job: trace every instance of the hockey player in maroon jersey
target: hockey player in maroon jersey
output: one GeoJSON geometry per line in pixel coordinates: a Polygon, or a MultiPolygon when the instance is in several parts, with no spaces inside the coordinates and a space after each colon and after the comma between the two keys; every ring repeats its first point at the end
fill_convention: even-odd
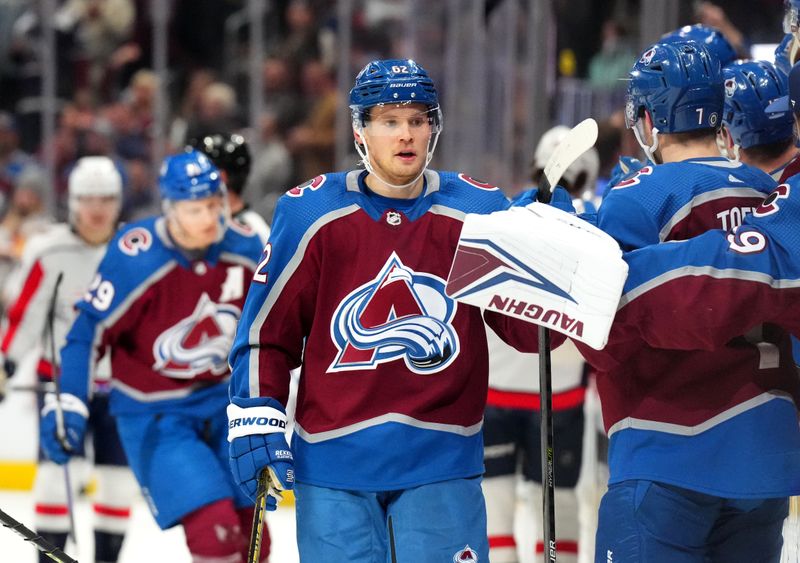
{"type": "MultiPolygon", "coordinates": [[[[92,358],[110,348],[112,374],[110,404],[128,460],[159,527],[166,528],[182,524],[193,560],[239,562],[246,556],[253,506],[232,480],[227,464],[225,409],[229,373],[227,357],[248,287],[263,246],[255,233],[226,217],[220,172],[197,150],[166,158],[158,181],[165,214],[126,225],[113,239],[86,294],[77,306],[79,311],[62,352],[62,391],[60,398],[69,452],[58,438],[55,397],[51,397],[42,414],[41,441],[49,458],[63,464],[78,447],[86,427],[86,404],[90,391],[92,358]]],[[[262,559],[267,559],[268,543],[262,551],[262,559]]]]}
{"type": "MultiPolygon", "coordinates": [[[[757,329],[713,351],[667,349],[638,338],[621,344],[614,331],[604,352],[586,356],[598,370],[597,383],[609,438],[609,489],[601,502],[595,560],[666,562],[693,558],[720,561],[778,560],[781,528],[788,506],[786,498],[797,482],[789,470],[797,460],[796,407],[781,398],[787,381],[796,376],[788,336],[779,330],[757,329]]],[[[635,176],[616,185],[605,198],[598,214],[598,225],[615,238],[625,251],[662,245],[668,250],[677,242],[713,229],[734,227],[774,189],[773,179],[753,167],[718,157],[715,137],[723,106],[724,86],[720,68],[699,44],[688,42],[654,45],[646,49],[630,73],[626,119],[654,166],[644,166],[635,176]]],[[[670,319],[670,301],[662,300],[662,319],[670,319]]],[[[632,265],[629,277],[640,274],[632,265]]]]}
{"type": "MultiPolygon", "coordinates": [[[[366,169],[321,175],[287,192],[278,203],[269,244],[251,285],[231,355],[230,453],[232,470],[243,489],[254,496],[258,474],[267,468],[273,489],[296,488],[298,547],[302,561],[344,561],[354,563],[390,560],[423,562],[488,560],[486,517],[480,482],[483,466],[481,424],[487,389],[487,348],[483,317],[479,308],[457,304],[445,295],[444,287],[465,214],[503,210],[508,202],[498,188],[462,174],[427,169],[443,124],[437,92],[426,72],[413,60],[373,60],[359,74],[350,95],[354,138],[366,169]],[[283,437],[290,370],[302,364],[292,447],[283,437]]],[[[487,313],[487,322],[514,346],[535,352],[537,327],[487,313]]]]}

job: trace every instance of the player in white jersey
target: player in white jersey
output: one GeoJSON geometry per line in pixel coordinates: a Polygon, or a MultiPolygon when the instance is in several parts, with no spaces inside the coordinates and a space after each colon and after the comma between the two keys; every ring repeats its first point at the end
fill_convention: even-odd
{"type": "Polygon", "coordinates": [[[227,200],[232,218],[249,227],[256,232],[265,245],[270,233],[270,228],[262,216],[252,209],[243,198],[242,193],[245,187],[251,167],[251,156],[247,143],[241,135],[235,134],[226,135],[222,134],[206,135],[199,139],[192,139],[189,144],[206,155],[220,171],[227,190],[227,200]]]}
{"type": "MultiPolygon", "coordinates": [[[[38,380],[45,390],[61,362],[51,352],[62,347],[75,314],[73,305],[85,292],[115,230],[121,207],[122,179],[113,162],[108,157],[92,156],[79,159],[69,176],[69,223],[56,224],[47,232],[30,239],[24,251],[21,269],[22,286],[5,316],[0,348],[9,372],[36,344],[41,347],[41,355],[37,369],[38,380]],[[54,307],[51,323],[50,307],[54,307]]],[[[119,441],[114,422],[108,412],[108,393],[109,363],[105,362],[98,366],[94,397],[90,406],[97,492],[94,496],[95,561],[116,562],[129,520],[130,504],[136,488],[119,441]]],[[[64,548],[69,528],[66,484],[61,469],[41,455],[34,487],[35,525],[37,532],[56,545],[64,548]]],[[[48,557],[40,552],[39,561],[50,561],[48,557]]]]}
{"type": "MultiPolygon", "coordinates": [[[[518,492],[525,509],[533,514],[538,524],[535,550],[540,561],[544,550],[541,538],[541,500],[540,433],[538,355],[517,352],[491,331],[486,331],[489,350],[489,387],[483,432],[485,473],[482,485],[486,499],[490,556],[492,563],[517,563],[521,550],[528,547],[523,538],[514,536],[518,492]],[[518,477],[523,477],[523,483],[518,489],[518,477]]],[[[579,499],[577,485],[583,457],[582,446],[584,431],[584,401],[587,390],[586,364],[574,345],[569,341],[551,352],[553,380],[553,422],[556,435],[555,446],[555,494],[559,561],[577,562],[579,546],[579,499]]],[[[593,198],[599,167],[597,151],[593,148],[585,153],[564,172],[560,183],[572,196],[574,205],[579,212],[596,212],[593,198]]],[[[570,129],[564,126],[557,126],[545,132],[539,142],[533,158],[532,179],[538,185],[543,175],[544,167],[557,146],[570,129]]],[[[535,198],[535,189],[523,192],[515,201],[516,205],[535,198]]],[[[525,536],[531,536],[534,530],[526,530],[525,536]]]]}

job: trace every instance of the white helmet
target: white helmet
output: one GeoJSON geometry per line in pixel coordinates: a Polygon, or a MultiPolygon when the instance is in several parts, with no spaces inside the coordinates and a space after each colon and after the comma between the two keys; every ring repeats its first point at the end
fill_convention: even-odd
{"type": "MultiPolygon", "coordinates": [[[[592,147],[585,152],[563,173],[562,178],[574,188],[580,188],[581,193],[572,193],[573,197],[579,197],[588,191],[593,193],[596,185],[599,172],[599,156],[596,148],[592,147]],[[585,174],[585,180],[581,186],[575,186],[576,181],[581,173],[585,174]]],[[[567,126],[559,125],[550,129],[542,135],[534,154],[533,171],[543,170],[554,151],[570,130],[567,126]]]]}
{"type": "Polygon", "coordinates": [[[70,174],[68,180],[69,209],[71,214],[75,212],[78,202],[78,198],[85,196],[112,196],[118,198],[122,198],[122,178],[114,162],[106,156],[87,156],[79,159],[70,174]]]}

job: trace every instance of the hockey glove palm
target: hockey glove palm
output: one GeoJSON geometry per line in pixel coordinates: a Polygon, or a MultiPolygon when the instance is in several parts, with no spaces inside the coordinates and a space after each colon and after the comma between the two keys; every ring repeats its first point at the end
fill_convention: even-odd
{"type": "Polygon", "coordinates": [[[269,472],[269,480],[267,510],[275,510],[282,491],[292,489],[294,482],[293,457],[285,437],[286,417],[284,407],[277,401],[270,398],[243,398],[233,397],[228,409],[229,431],[228,437],[231,469],[236,482],[249,498],[255,499],[258,485],[259,474],[266,468],[269,472]]]}
{"type": "Polygon", "coordinates": [[[47,457],[54,462],[60,465],[67,463],[71,456],[82,451],[89,413],[86,405],[78,398],[70,394],[61,394],[59,399],[63,413],[64,434],[63,440],[59,438],[58,429],[56,403],[57,399],[55,393],[48,393],[45,397],[45,403],[41,413],[40,428],[40,444],[47,457]]]}

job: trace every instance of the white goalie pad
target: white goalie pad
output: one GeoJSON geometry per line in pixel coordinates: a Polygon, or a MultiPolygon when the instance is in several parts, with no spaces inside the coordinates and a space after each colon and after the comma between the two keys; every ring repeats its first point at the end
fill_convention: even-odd
{"type": "Polygon", "coordinates": [[[453,299],[553,329],[597,349],[605,347],[627,274],[628,267],[615,240],[587,222],[551,206],[537,202],[524,207],[518,207],[486,215],[467,214],[447,283],[446,292],[453,299]]]}

